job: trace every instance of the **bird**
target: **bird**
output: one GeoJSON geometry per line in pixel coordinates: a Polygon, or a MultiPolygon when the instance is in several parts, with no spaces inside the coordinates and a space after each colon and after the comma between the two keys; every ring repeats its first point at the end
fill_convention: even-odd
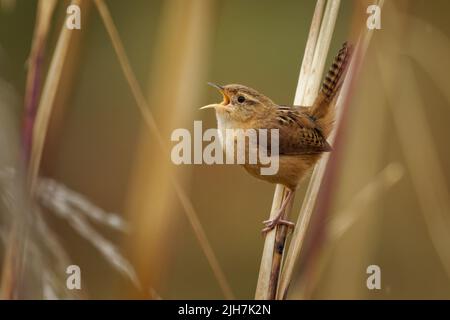
{"type": "MultiPolygon", "coordinates": [[[[267,129],[278,129],[278,157],[279,164],[278,171],[272,175],[262,175],[260,170],[262,165],[260,162],[242,164],[245,170],[253,176],[271,183],[280,184],[286,187],[287,191],[277,213],[273,219],[263,221],[264,226],[262,233],[266,233],[278,225],[293,227],[293,223],[283,218],[287,204],[291,201],[299,184],[308,172],[317,162],[323,153],[333,150],[327,140],[333,127],[334,121],[334,99],[340,89],[351,56],[352,46],[345,42],[340,49],[323,81],[317,97],[311,107],[279,105],[263,94],[252,88],[238,84],[219,85],[212,83],[207,83],[219,90],[223,97],[223,102],[206,105],[199,109],[214,109],[216,114],[218,131],[223,132],[228,129],[256,130],[267,129]]],[[[258,142],[253,148],[267,148],[266,152],[270,154],[270,144],[263,146],[258,142]]],[[[221,141],[223,149],[226,145],[222,136],[221,141]]],[[[246,151],[252,150],[252,146],[246,146],[246,151]]]]}

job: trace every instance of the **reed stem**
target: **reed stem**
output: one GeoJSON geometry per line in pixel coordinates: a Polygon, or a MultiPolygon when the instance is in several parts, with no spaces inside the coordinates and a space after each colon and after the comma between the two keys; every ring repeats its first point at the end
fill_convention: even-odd
{"type": "MultiPolygon", "coordinates": [[[[162,152],[169,153],[164,143],[164,141],[146,100],[142,90],[135,76],[130,64],[121,40],[107,6],[103,0],[95,0],[96,6],[99,12],[109,36],[126,79],[136,101],[137,105],[146,125],[155,136],[159,147],[162,152]]],[[[195,234],[202,250],[205,255],[212,270],[226,299],[233,299],[234,295],[209,241],[192,203],[182,186],[173,174],[169,172],[169,179],[180,202],[195,234]]]]}
{"type": "MultiPolygon", "coordinates": [[[[328,51],[330,44],[340,4],[340,0],[328,0],[325,7],[325,0],[318,0],[315,8],[301,69],[295,97],[294,104],[305,106],[311,106],[318,92],[328,51]],[[323,14],[324,6],[326,12],[323,14]]],[[[283,226],[279,226],[267,234],[264,247],[257,287],[255,295],[255,299],[275,299],[277,296],[279,277],[282,265],[284,249],[286,244],[287,232],[287,228],[283,226]]],[[[273,200],[270,218],[273,218],[280,205],[286,190],[283,186],[277,185],[273,200]]],[[[284,213],[287,218],[292,207],[292,202],[284,213]]]]}
{"type": "MultiPolygon", "coordinates": [[[[279,290],[277,296],[280,299],[285,299],[292,276],[295,264],[305,240],[309,224],[316,202],[329,160],[331,154],[325,154],[318,163],[314,169],[298,218],[297,224],[293,234],[292,239],[286,258],[281,277],[279,290]]],[[[343,104],[346,104],[347,99],[352,80],[359,69],[362,60],[365,55],[373,33],[372,30],[363,29],[357,44],[352,54],[352,59],[349,64],[347,76],[337,98],[335,107],[336,111],[336,120],[335,127],[330,136],[330,143],[333,144],[336,134],[337,129],[341,125],[343,104]]],[[[378,5],[382,8],[384,0],[379,0],[378,5]]],[[[327,24],[327,28],[334,28],[334,25],[327,24]]]]}

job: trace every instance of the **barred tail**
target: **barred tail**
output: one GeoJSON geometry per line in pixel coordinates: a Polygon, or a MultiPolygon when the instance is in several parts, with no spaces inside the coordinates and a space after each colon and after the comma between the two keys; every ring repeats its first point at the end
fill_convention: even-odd
{"type": "Polygon", "coordinates": [[[330,103],[331,102],[342,85],[343,77],[347,68],[348,63],[350,59],[352,48],[346,41],[344,43],[338,54],[335,58],[323,82],[318,96],[312,108],[312,114],[315,118],[319,118],[325,115],[330,103]]]}
{"type": "Polygon", "coordinates": [[[336,94],[342,82],[342,77],[345,72],[351,53],[351,48],[346,41],[340,50],[328,72],[322,84],[321,92],[323,93],[328,100],[332,100],[336,94]]]}
{"type": "Polygon", "coordinates": [[[343,81],[343,77],[346,71],[348,63],[349,63],[352,51],[352,46],[346,42],[345,42],[333,62],[322,84],[322,86],[314,104],[311,109],[311,115],[318,120],[319,126],[323,128],[326,137],[331,129],[334,117],[334,110],[330,106],[332,101],[341,87],[343,81]]]}

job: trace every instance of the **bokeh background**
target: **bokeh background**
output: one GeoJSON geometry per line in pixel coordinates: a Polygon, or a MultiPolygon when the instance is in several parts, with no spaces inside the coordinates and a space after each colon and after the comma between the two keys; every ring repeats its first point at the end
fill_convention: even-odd
{"type": "MultiPolygon", "coordinates": [[[[91,224],[110,246],[121,253],[137,276],[140,289],[118,268],[116,255],[102,255],[94,244],[98,239],[74,228],[67,216],[56,214],[44,206],[40,213],[73,264],[80,266],[82,275],[81,297],[93,299],[111,298],[222,299],[223,295],[171,185],[169,175],[175,175],[187,192],[236,297],[250,299],[254,296],[262,250],[261,221],[268,217],[275,186],[253,179],[239,166],[219,165],[195,165],[175,167],[146,126],[122,71],[109,37],[93,1],[81,1],[81,30],[74,30],[50,120],[39,175],[62,184],[108,212],[115,212],[130,225],[126,232],[117,231],[93,220],[91,224]]],[[[334,167],[334,178],[330,180],[331,202],[326,211],[313,216],[307,245],[301,255],[289,293],[288,299],[450,299],[450,152],[448,145],[450,110],[449,69],[450,42],[449,1],[386,0],[382,12],[382,28],[375,32],[352,93],[346,119],[340,159],[334,167]],[[368,290],[366,268],[374,264],[381,266],[382,290],[368,290]]],[[[231,0],[106,0],[132,67],[168,149],[173,145],[169,138],[173,129],[183,127],[193,130],[193,120],[203,120],[204,129],[216,126],[214,114],[197,108],[221,99],[205,82],[240,83],[257,89],[281,104],[292,104],[315,1],[231,0]]],[[[3,166],[14,166],[20,173],[23,166],[19,136],[23,122],[26,79],[38,1],[22,0],[0,0],[0,101],[3,166]]],[[[343,1],[341,5],[328,62],[344,41],[359,33],[355,21],[366,20],[369,1],[343,1]]],[[[39,265],[25,254],[19,298],[49,298],[52,291],[45,284],[45,264],[39,265]]],[[[58,1],[51,21],[42,70],[44,80],[66,16],[67,1],[58,1]]],[[[8,208],[2,206],[0,258],[4,280],[11,230],[17,217],[8,215],[8,208]]],[[[37,246],[28,250],[40,250],[43,233],[30,232],[18,235],[37,246]]],[[[295,220],[308,183],[307,179],[299,188],[291,219],[295,220]]],[[[65,269],[55,264],[54,277],[63,284],[66,278],[65,269]]],[[[62,298],[72,293],[55,293],[62,298]]],[[[27,228],[39,228],[32,223],[27,228]]]]}

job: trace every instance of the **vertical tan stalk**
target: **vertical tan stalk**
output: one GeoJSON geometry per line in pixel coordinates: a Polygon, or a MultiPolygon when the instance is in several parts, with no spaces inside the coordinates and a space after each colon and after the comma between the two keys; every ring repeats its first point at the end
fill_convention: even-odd
{"type": "MultiPolygon", "coordinates": [[[[170,139],[172,130],[179,128],[190,128],[198,111],[198,99],[206,80],[206,68],[213,10],[213,2],[208,0],[185,1],[181,0],[170,0],[164,2],[158,29],[155,52],[151,63],[149,92],[147,101],[151,101],[152,112],[158,123],[158,129],[164,138],[165,150],[170,150],[170,139]]],[[[172,230],[182,223],[179,214],[181,210],[179,202],[174,201],[175,191],[168,176],[176,176],[181,188],[188,177],[191,166],[180,168],[173,165],[167,152],[160,152],[157,144],[144,126],[141,131],[135,151],[133,168],[131,174],[127,196],[127,211],[132,218],[134,235],[130,240],[129,247],[141,281],[145,287],[157,287],[167,275],[167,265],[172,253],[169,246],[173,237],[172,230]]]]}
{"type": "MultiPolygon", "coordinates": [[[[108,33],[126,79],[129,85],[145,124],[156,139],[158,152],[168,155],[169,153],[161,133],[140,86],[132,70],[127,56],[121,40],[113,20],[106,4],[101,0],[96,0],[95,3],[108,33]]],[[[180,202],[187,217],[193,229],[202,250],[223,292],[225,297],[229,299],[233,298],[233,294],[227,281],[225,275],[211,246],[192,203],[186,193],[181,184],[171,172],[168,172],[168,177],[166,177],[170,182],[174,190],[174,193],[180,202]]]]}
{"type": "MultiPolygon", "coordinates": [[[[33,128],[33,133],[30,159],[28,177],[28,182],[31,190],[34,190],[40,167],[45,140],[47,134],[50,117],[52,113],[56,96],[59,89],[59,84],[62,78],[65,63],[68,55],[69,47],[74,36],[74,31],[67,29],[64,24],[61,30],[51,61],[43,89],[33,128]]],[[[70,3],[81,6],[82,0],[74,0],[70,3]]]]}
{"type": "MultiPolygon", "coordinates": [[[[340,0],[329,0],[326,5],[325,12],[322,17],[325,1],[318,0],[316,6],[309,34],[301,69],[295,97],[294,104],[298,105],[311,106],[318,92],[320,83],[338,12],[340,0]]],[[[285,227],[279,227],[268,233],[266,237],[255,296],[256,299],[274,299],[277,291],[279,274],[281,266],[283,251],[285,244],[287,231],[285,227]]],[[[281,201],[286,190],[283,186],[277,185],[274,196],[270,218],[273,218],[281,204],[281,201]]]]}
{"type": "MultiPolygon", "coordinates": [[[[277,297],[283,300],[286,296],[289,284],[291,280],[295,264],[305,239],[309,223],[315,206],[318,193],[323,179],[330,154],[325,154],[318,163],[314,169],[298,218],[297,222],[286,258],[282,273],[277,297]]],[[[349,67],[348,74],[353,75],[359,67],[355,62],[361,63],[370,42],[373,32],[371,29],[370,31],[365,31],[358,42],[349,67]]],[[[340,125],[342,106],[349,89],[351,77],[347,77],[340,92],[336,102],[336,121],[335,128],[340,125]]],[[[332,131],[329,141],[333,144],[336,130],[332,131]]],[[[377,4],[382,7],[384,1],[382,0],[377,4]]]]}
{"type": "MultiPolygon", "coordinates": [[[[383,56],[377,52],[376,60],[379,66],[382,84],[393,120],[395,130],[399,138],[401,150],[404,156],[409,175],[432,243],[446,273],[450,278],[450,253],[448,249],[450,224],[450,192],[448,184],[445,178],[446,170],[441,161],[439,152],[440,147],[433,136],[433,129],[428,119],[427,113],[431,111],[429,103],[421,94],[422,93],[416,72],[417,64],[422,69],[433,75],[433,82],[436,86],[447,82],[437,80],[440,76],[443,80],[447,75],[446,61],[441,61],[437,53],[448,54],[448,39],[438,33],[432,37],[424,31],[425,23],[412,16],[402,15],[395,6],[391,6],[392,10],[391,14],[396,17],[402,16],[402,19],[393,20],[391,26],[392,32],[384,36],[380,44],[383,56]],[[404,37],[405,25],[418,41],[416,42],[404,37]],[[421,48],[440,47],[440,49],[432,51],[421,48]],[[400,45],[397,39],[402,39],[400,45]],[[440,71],[435,67],[439,65],[440,71]]],[[[442,94],[447,94],[447,90],[441,90],[442,94]]]]}
{"type": "Polygon", "coordinates": [[[23,242],[18,234],[18,230],[17,223],[14,223],[10,232],[5,252],[4,259],[2,266],[2,272],[0,281],[0,300],[11,300],[18,299],[18,291],[20,274],[22,270],[22,262],[23,242]]]}
{"type": "MultiPolygon", "coordinates": [[[[32,133],[32,129],[37,105],[37,101],[39,94],[44,51],[56,2],[55,0],[40,0],[37,6],[36,19],[31,50],[28,61],[28,70],[24,102],[25,106],[24,137],[24,147],[26,158],[29,156],[32,133]]],[[[26,237],[22,223],[18,216],[12,224],[6,247],[6,252],[2,267],[2,272],[0,294],[0,299],[15,299],[19,297],[19,289],[21,273],[22,273],[24,248],[26,237]]],[[[39,164],[35,159],[34,165],[36,168],[36,177],[39,164]]]]}
{"type": "Polygon", "coordinates": [[[43,63],[45,50],[51,21],[56,4],[56,0],[41,0],[38,2],[35,26],[31,50],[28,60],[28,70],[26,84],[24,104],[25,113],[24,117],[23,138],[25,157],[28,160],[31,147],[32,131],[40,90],[43,63]]]}

